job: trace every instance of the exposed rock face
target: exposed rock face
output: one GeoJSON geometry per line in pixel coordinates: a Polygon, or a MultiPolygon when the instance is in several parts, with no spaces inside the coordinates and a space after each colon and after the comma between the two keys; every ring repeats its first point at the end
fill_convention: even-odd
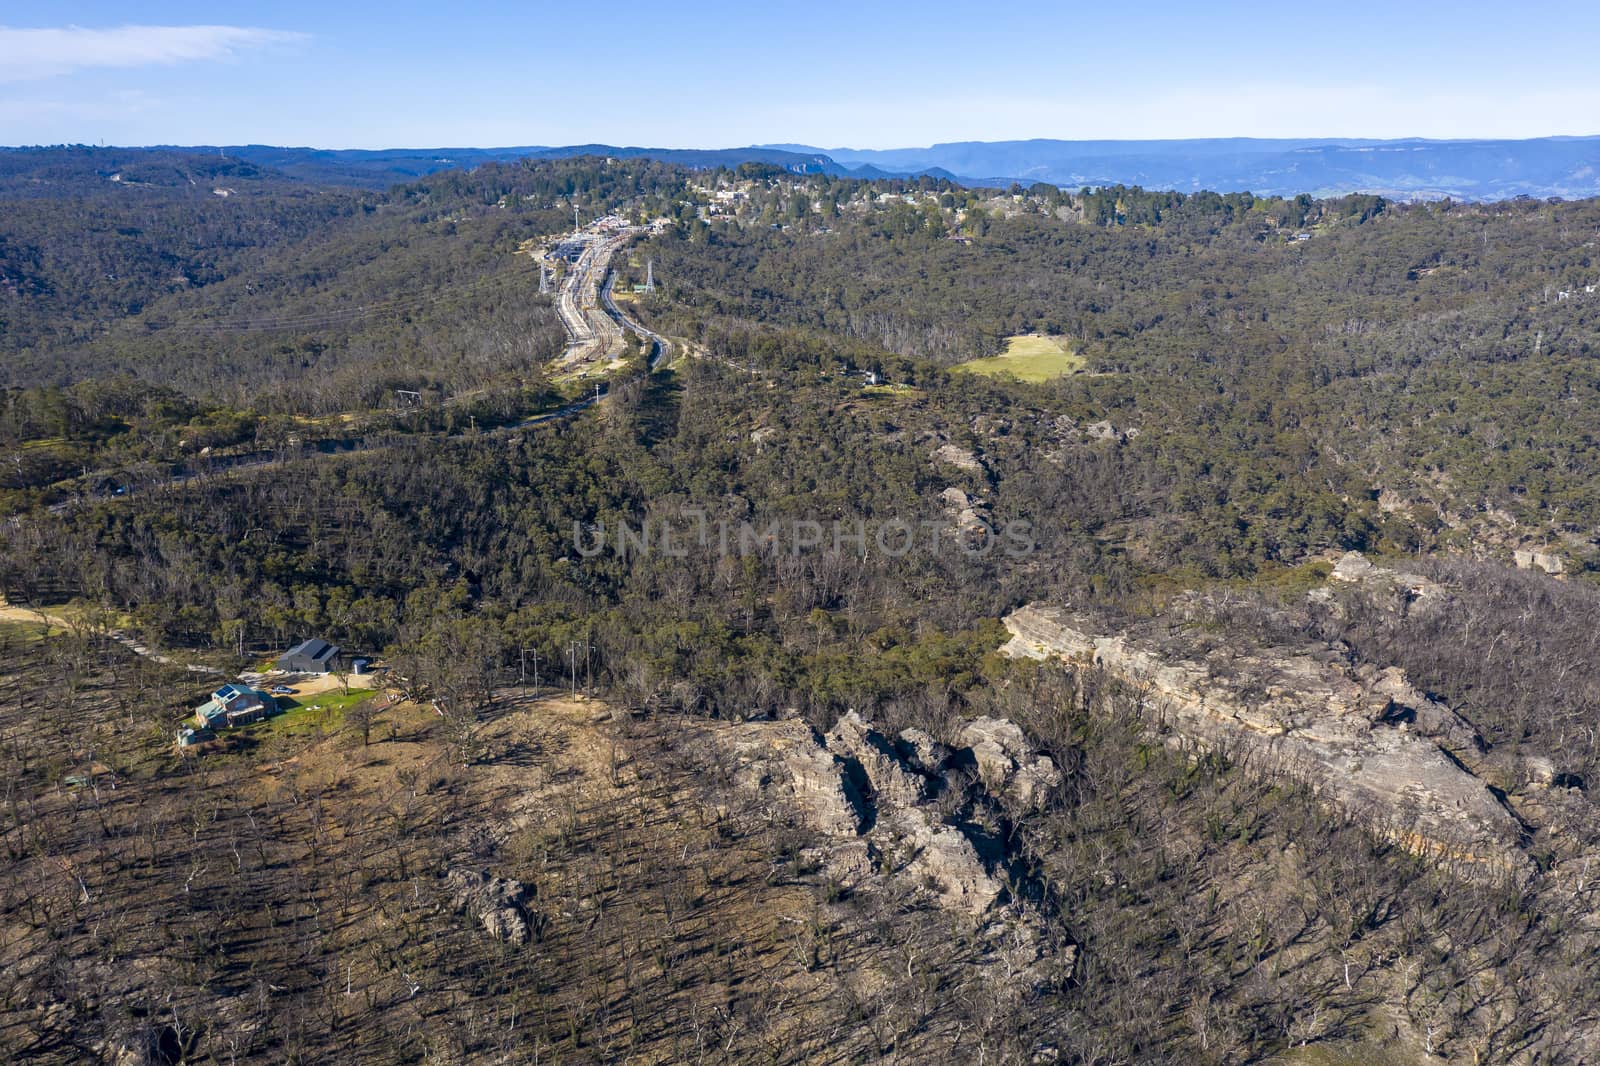
{"type": "Polygon", "coordinates": [[[1109,440],[1121,443],[1126,436],[1108,421],[1100,421],[1086,426],[1086,432],[1089,437],[1095,440],[1109,440]]]}
{"type": "MultiPolygon", "coordinates": [[[[870,836],[874,849],[891,871],[909,876],[913,883],[930,889],[944,908],[978,918],[987,913],[1003,893],[1003,885],[982,859],[972,839],[954,825],[946,824],[937,809],[925,802],[940,783],[914,768],[887,739],[852,710],[840,718],[826,738],[827,748],[840,759],[846,779],[860,775],[859,789],[875,804],[878,817],[870,836]]],[[[990,730],[1013,733],[1015,747],[1030,750],[1019,728],[1003,720],[981,719],[990,730]]],[[[996,778],[991,792],[998,796],[1015,772],[1015,765],[996,778]]],[[[925,733],[923,746],[931,760],[939,756],[937,741],[925,733]]]]}
{"type": "MultiPolygon", "coordinates": [[[[1466,873],[1528,875],[1533,865],[1520,846],[1522,828],[1517,818],[1469,767],[1482,746],[1469,723],[1410,686],[1398,670],[1353,671],[1325,649],[1205,649],[1195,641],[1165,647],[1153,638],[1095,635],[1090,622],[1061,611],[1032,604],[1004,619],[1013,637],[1002,650],[1013,657],[1061,659],[1084,667],[1096,667],[1142,692],[1148,720],[1180,741],[1248,758],[1262,769],[1287,772],[1315,789],[1328,803],[1367,819],[1407,849],[1451,859],[1466,873]]],[[[1364,569],[1351,565],[1357,580],[1367,580],[1364,569]]]]}
{"type": "Polygon", "coordinates": [[[1373,673],[1364,669],[1355,671],[1353,675],[1368,687],[1374,699],[1372,707],[1378,709],[1373,724],[1406,725],[1432,741],[1450,757],[1474,771],[1483,763],[1484,744],[1475,729],[1447,706],[1414,687],[1399,668],[1389,667],[1373,673]]]}
{"type": "Polygon", "coordinates": [[[1030,747],[1020,728],[1008,720],[983,717],[969,723],[961,733],[960,741],[973,756],[980,776],[986,786],[995,792],[1001,790],[1016,770],[1017,764],[1014,754],[1030,747]]]}
{"type": "Polygon", "coordinates": [[[1512,553],[1515,564],[1519,569],[1537,569],[1552,575],[1560,575],[1565,573],[1565,563],[1561,557],[1550,553],[1527,550],[1516,550],[1512,553]]]}
{"type": "Polygon", "coordinates": [[[923,810],[909,809],[896,812],[887,822],[884,834],[888,852],[895,868],[903,870],[932,889],[946,908],[976,917],[989,911],[1001,894],[1003,885],[986,868],[970,839],[955,827],[937,823],[923,810]]]}
{"type": "Polygon", "coordinates": [[[488,934],[498,940],[518,945],[526,944],[530,931],[529,917],[533,894],[519,881],[492,877],[485,871],[455,868],[448,871],[447,880],[452,892],[452,904],[457,911],[464,912],[480,920],[488,934]]]}
{"type": "Polygon", "coordinates": [[[912,727],[904,730],[899,734],[895,746],[902,759],[912,768],[927,776],[936,777],[943,773],[950,760],[951,750],[924,730],[912,727]]]}
{"type": "Polygon", "coordinates": [[[986,535],[989,528],[989,518],[987,505],[982,501],[972,497],[959,488],[949,486],[941,494],[941,500],[954,522],[957,532],[964,537],[986,535]]]}
{"type": "MultiPolygon", "coordinates": [[[[1031,905],[1009,897],[1003,848],[956,814],[980,807],[992,812],[1023,814],[1059,777],[1051,760],[1035,751],[1020,729],[1004,719],[979,719],[962,732],[962,751],[954,752],[924,730],[906,729],[893,742],[853,710],[840,718],[823,739],[801,721],[705,723],[701,727],[712,751],[745,791],[791,812],[825,838],[815,852],[831,876],[852,889],[869,891],[892,882],[926,893],[941,907],[980,926],[1013,954],[1040,942],[1040,926],[1031,905]],[[979,765],[980,759],[989,767],[975,784],[970,776],[948,773],[951,764],[979,765]]],[[[1054,955],[1069,971],[1075,954],[1070,948],[1054,955]]],[[[1008,953],[1006,966],[1030,965],[1039,953],[1020,964],[1008,953]]]]}
{"type": "Polygon", "coordinates": [[[843,774],[838,760],[821,744],[814,730],[801,719],[749,724],[735,730],[717,730],[716,739],[733,763],[734,783],[797,812],[804,823],[829,836],[854,836],[861,830],[862,799],[843,774]]]}
{"type": "Polygon", "coordinates": [[[870,791],[874,802],[892,808],[913,808],[928,797],[929,779],[907,767],[899,754],[880,733],[868,726],[855,711],[851,710],[839,719],[826,738],[827,749],[844,762],[847,772],[854,771],[863,779],[856,784],[859,791],[870,791]]]}
{"type": "Polygon", "coordinates": [[[1391,608],[1404,613],[1415,605],[1423,607],[1431,606],[1439,601],[1442,591],[1436,583],[1420,575],[1382,568],[1374,565],[1358,552],[1352,551],[1343,556],[1330,575],[1333,580],[1357,586],[1386,600],[1391,608]]]}
{"type": "Polygon", "coordinates": [[[932,456],[935,460],[945,463],[967,472],[987,477],[988,469],[976,453],[971,450],[947,443],[942,445],[933,451],[932,456]]]}
{"type": "Polygon", "coordinates": [[[1043,755],[1037,755],[1024,763],[1019,764],[1017,772],[1008,785],[1007,794],[1016,806],[1028,810],[1036,809],[1042,805],[1049,793],[1061,785],[1062,777],[1053,760],[1043,755]]]}
{"type": "Polygon", "coordinates": [[[1351,583],[1365,583],[1377,578],[1383,572],[1358,552],[1352,551],[1345,554],[1335,566],[1331,574],[1334,579],[1351,583]]]}
{"type": "Polygon", "coordinates": [[[1049,791],[1061,783],[1061,775],[1050,758],[1036,753],[1020,728],[1008,720],[982,717],[967,725],[959,738],[965,751],[969,752],[981,779],[991,793],[1004,795],[1016,806],[1024,810],[1036,809],[1049,791]]]}
{"type": "Polygon", "coordinates": [[[1528,782],[1539,787],[1546,788],[1553,787],[1558,776],[1554,763],[1547,758],[1535,756],[1523,758],[1523,765],[1528,782]]]}

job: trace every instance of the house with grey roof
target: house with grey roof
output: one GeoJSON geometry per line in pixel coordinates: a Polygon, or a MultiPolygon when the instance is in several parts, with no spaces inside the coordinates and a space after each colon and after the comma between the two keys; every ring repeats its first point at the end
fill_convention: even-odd
{"type": "Polygon", "coordinates": [[[320,638],[312,638],[304,641],[294,647],[278,659],[277,665],[279,669],[291,672],[325,674],[337,668],[341,649],[320,638]]]}

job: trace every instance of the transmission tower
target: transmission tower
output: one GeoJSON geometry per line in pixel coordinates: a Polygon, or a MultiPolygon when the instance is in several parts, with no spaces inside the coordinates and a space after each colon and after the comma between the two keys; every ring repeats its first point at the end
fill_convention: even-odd
{"type": "Polygon", "coordinates": [[[652,294],[656,291],[653,276],[653,258],[647,261],[647,273],[645,285],[645,293],[652,294]]]}
{"type": "Polygon", "coordinates": [[[540,284],[540,294],[548,294],[550,290],[548,266],[542,259],[540,262],[540,271],[541,275],[540,284]]]}

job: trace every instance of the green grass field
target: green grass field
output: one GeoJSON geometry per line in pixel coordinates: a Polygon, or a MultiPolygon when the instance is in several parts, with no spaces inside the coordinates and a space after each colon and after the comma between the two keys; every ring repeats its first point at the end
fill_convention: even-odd
{"type": "Polygon", "coordinates": [[[1075,372],[1083,367],[1084,360],[1057,338],[1036,334],[1008,337],[1001,355],[975,360],[956,365],[953,369],[992,376],[1007,375],[1023,381],[1035,383],[1047,381],[1075,372]]]}
{"type": "Polygon", "coordinates": [[[902,383],[886,384],[863,386],[861,390],[863,396],[869,397],[900,398],[917,398],[925,395],[924,391],[902,383]]]}
{"type": "Polygon", "coordinates": [[[335,690],[299,697],[274,697],[283,713],[266,719],[259,725],[276,733],[300,733],[313,732],[320,727],[325,730],[336,728],[341,724],[346,709],[376,695],[375,689],[352,689],[347,693],[335,690]]]}
{"type": "MultiPolygon", "coordinates": [[[[0,655],[8,648],[42,643],[45,638],[45,628],[41,623],[7,619],[0,619],[0,655]]],[[[49,627],[54,631],[57,627],[49,627]]]]}

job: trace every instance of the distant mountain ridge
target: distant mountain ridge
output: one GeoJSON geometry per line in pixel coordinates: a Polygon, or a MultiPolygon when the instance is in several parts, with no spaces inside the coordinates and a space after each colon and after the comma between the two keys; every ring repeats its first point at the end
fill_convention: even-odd
{"type": "MultiPolygon", "coordinates": [[[[306,181],[379,188],[446,169],[531,158],[557,159],[585,155],[652,159],[698,168],[733,167],[749,162],[780,166],[791,171],[865,179],[934,176],[974,188],[1043,182],[1069,188],[1122,184],[1182,191],[1249,191],[1263,195],[1378,193],[1400,199],[1450,198],[1492,201],[1520,196],[1578,198],[1600,196],[1600,136],[1500,140],[1354,139],[1350,138],[1146,140],[954,142],[919,148],[879,149],[820,148],[797,144],[771,144],[719,149],[689,149],[585,145],[365,150],[266,146],[160,146],[148,149],[82,149],[105,156],[131,158],[147,152],[179,152],[222,157],[306,181]]],[[[0,149],[14,170],[31,149],[0,149]]]]}
{"type": "Polygon", "coordinates": [[[307,180],[340,181],[362,184],[366,178],[377,184],[417,178],[441,169],[526,159],[563,159],[586,155],[624,159],[641,157],[698,169],[733,168],[745,163],[765,163],[803,174],[812,173],[867,179],[928,175],[960,182],[955,175],[938,167],[885,169],[868,162],[849,167],[819,151],[765,146],[752,146],[724,149],[684,149],[590,144],[562,146],[530,146],[484,149],[473,148],[358,150],[332,150],[251,145],[195,150],[219,152],[307,180]]]}
{"type": "Polygon", "coordinates": [[[273,168],[285,174],[310,180],[329,180],[370,178],[379,183],[413,179],[443,169],[525,159],[563,159],[586,155],[616,158],[645,158],[697,168],[734,167],[746,162],[768,163],[803,173],[840,172],[845,168],[818,153],[750,147],[723,150],[629,147],[601,144],[561,146],[529,146],[492,148],[383,149],[379,150],[291,148],[256,145],[204,149],[273,168]]]}
{"type": "Polygon", "coordinates": [[[954,142],[926,147],[882,150],[826,149],[797,145],[769,145],[760,147],[825,155],[848,167],[871,166],[907,172],[937,167],[961,176],[964,183],[1042,182],[1068,187],[1120,184],[1184,191],[1249,191],[1266,195],[1380,193],[1399,198],[1505,199],[1520,195],[1576,198],[1600,195],[1600,137],[1541,137],[1527,140],[1464,140],[1324,138],[1280,139],[1228,138],[1187,140],[954,142]]]}

